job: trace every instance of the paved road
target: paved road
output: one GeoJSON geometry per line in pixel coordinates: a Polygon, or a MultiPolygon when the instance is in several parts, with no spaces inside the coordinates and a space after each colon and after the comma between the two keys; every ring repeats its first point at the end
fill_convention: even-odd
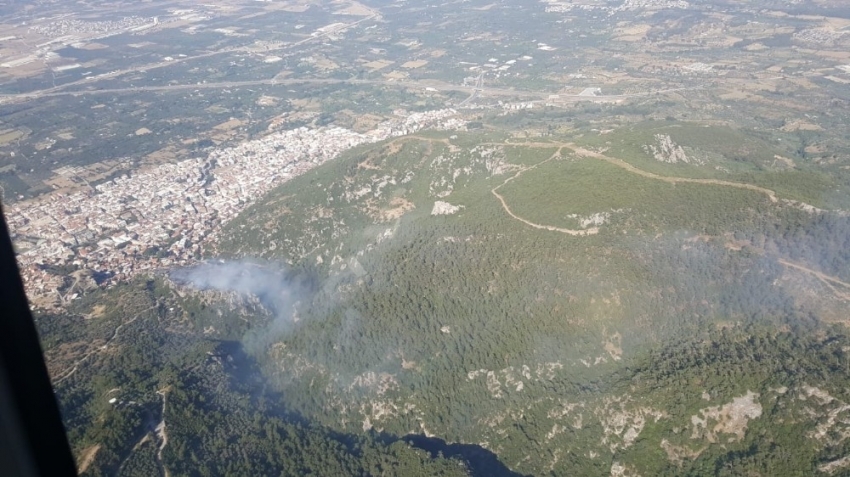
{"type": "MultiPolygon", "coordinates": [[[[423,89],[431,87],[441,91],[457,91],[466,93],[470,91],[469,87],[450,84],[436,80],[407,81],[374,80],[352,79],[295,78],[279,79],[266,79],[239,81],[198,83],[151,86],[140,86],[121,88],[111,88],[76,90],[57,90],[53,88],[34,92],[8,95],[0,94],[0,103],[6,103],[62,96],[78,96],[133,93],[149,91],[169,91],[211,89],[225,89],[265,85],[327,84],[376,85],[406,88],[418,88],[423,89]]],[[[494,96],[504,96],[538,98],[544,97],[549,93],[543,93],[505,88],[487,89],[488,94],[494,96]]],[[[463,102],[464,103],[479,95],[479,90],[473,89],[472,96],[463,102]]]]}
{"type": "Polygon", "coordinates": [[[476,83],[471,92],[470,96],[460,103],[459,102],[458,107],[462,107],[478,98],[483,91],[483,77],[484,73],[482,72],[477,76],[476,83]]]}
{"type": "MultiPolygon", "coordinates": [[[[19,101],[26,101],[43,97],[60,96],[70,94],[66,89],[70,87],[95,83],[98,79],[109,79],[132,73],[144,72],[181,63],[222,54],[233,53],[244,53],[253,52],[253,48],[238,47],[234,48],[228,48],[172,60],[128,68],[123,70],[117,70],[98,77],[90,77],[41,90],[18,94],[0,94],[0,104],[19,101]]],[[[360,23],[374,19],[380,19],[380,13],[370,8],[372,15],[350,23],[340,25],[334,28],[293,43],[283,45],[279,48],[263,51],[270,52],[291,49],[306,43],[315,41],[356,26],[360,23]]],[[[136,91],[132,88],[113,90],[114,93],[136,91]]]]}
{"type": "MultiPolygon", "coordinates": [[[[470,88],[432,81],[398,81],[376,80],[307,78],[301,79],[273,79],[267,79],[225,82],[216,82],[135,87],[61,91],[44,90],[35,92],[11,95],[0,95],[0,99],[5,98],[12,100],[29,100],[41,98],[63,96],[75,96],[134,93],[148,91],[171,91],[209,89],[225,89],[264,85],[328,84],[379,85],[407,87],[433,87],[446,91],[468,91],[470,88]]],[[[509,90],[502,90],[499,94],[520,95],[524,92],[509,90]]]]}
{"type": "MultiPolygon", "coordinates": [[[[0,94],[0,104],[63,96],[82,96],[111,94],[115,95],[140,92],[212,89],[228,89],[242,87],[269,85],[296,85],[303,84],[334,85],[339,84],[362,85],[376,85],[392,87],[424,89],[430,87],[442,91],[455,91],[468,93],[471,88],[434,80],[408,81],[309,78],[297,79],[292,78],[282,79],[266,79],[239,81],[147,86],[77,90],[55,90],[63,87],[27,93],[9,95],[0,94]]],[[[622,95],[587,96],[573,95],[560,95],[557,101],[562,103],[586,101],[597,102],[609,102],[645,96],[698,89],[699,87],[677,88],[622,95]]],[[[486,92],[488,96],[501,96],[525,98],[538,102],[549,96],[549,92],[528,91],[509,88],[488,88],[486,92]]],[[[482,95],[483,89],[473,88],[470,96],[456,106],[463,107],[482,95]]]]}
{"type": "MultiPolygon", "coordinates": [[[[401,81],[341,79],[262,79],[247,81],[223,82],[99,89],[95,89],[96,81],[115,78],[132,73],[146,72],[151,70],[222,54],[256,52],[252,47],[234,47],[166,61],[118,70],[96,77],[90,77],[50,88],[19,94],[0,94],[0,105],[5,104],[30,101],[36,99],[71,95],[76,96],[106,94],[121,94],[148,91],[171,91],[205,89],[223,89],[252,86],[290,84],[338,84],[394,86],[405,88],[423,88],[430,87],[445,91],[460,91],[471,95],[456,106],[463,107],[481,97],[484,93],[483,82],[483,71],[479,75],[473,88],[451,84],[436,80],[420,81],[401,81]],[[73,91],[68,89],[77,86],[93,88],[73,91]]],[[[359,20],[347,23],[296,42],[287,44],[263,52],[285,51],[332,35],[354,27],[364,22],[381,19],[381,13],[377,10],[368,8],[371,14],[359,20]]],[[[671,89],[624,95],[595,96],[559,95],[558,102],[592,101],[597,102],[613,101],[670,92],[689,90],[694,88],[676,88],[671,89]]],[[[549,97],[551,92],[526,91],[509,88],[487,88],[487,96],[508,96],[541,101],[549,97]]]]}

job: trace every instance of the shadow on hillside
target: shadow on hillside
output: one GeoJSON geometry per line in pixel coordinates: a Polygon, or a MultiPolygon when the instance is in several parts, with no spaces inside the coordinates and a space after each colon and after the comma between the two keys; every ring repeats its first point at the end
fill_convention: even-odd
{"type": "MultiPolygon", "coordinates": [[[[217,345],[208,355],[208,360],[219,363],[230,378],[233,389],[248,395],[255,403],[262,397],[266,403],[266,412],[302,425],[310,425],[310,420],[286,409],[283,394],[270,389],[254,358],[246,353],[239,341],[209,340],[217,345]]],[[[459,458],[467,464],[472,476],[477,477],[525,477],[511,470],[501,462],[496,454],[478,445],[472,444],[449,443],[439,438],[412,434],[401,437],[383,432],[371,434],[378,440],[387,445],[400,441],[406,442],[413,447],[427,452],[433,457],[441,455],[446,458],[459,458]]],[[[357,456],[358,435],[339,432],[327,429],[328,434],[344,445],[357,456]]]]}
{"type": "Polygon", "coordinates": [[[435,458],[440,452],[445,458],[459,457],[468,463],[472,475],[483,477],[487,476],[502,477],[523,477],[523,474],[512,471],[500,461],[496,454],[478,445],[470,444],[449,443],[437,437],[428,437],[421,435],[408,435],[400,439],[415,447],[427,451],[435,458]]]}

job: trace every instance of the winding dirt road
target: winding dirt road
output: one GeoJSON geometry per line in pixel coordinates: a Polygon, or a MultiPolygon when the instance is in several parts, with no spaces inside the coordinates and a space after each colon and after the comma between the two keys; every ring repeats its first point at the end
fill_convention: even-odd
{"type": "Polygon", "coordinates": [[[492,194],[499,200],[506,213],[513,218],[525,224],[538,229],[558,232],[574,236],[586,236],[598,234],[599,229],[595,227],[582,230],[568,229],[535,223],[516,215],[510,208],[502,195],[498,194],[499,189],[517,178],[526,171],[531,170],[560,156],[562,149],[568,148],[578,155],[604,161],[617,166],[631,173],[644,177],[673,184],[680,183],[690,183],[723,186],[749,190],[765,194],[773,204],[778,202],[775,191],[751,184],[713,179],[707,179],[687,178],[664,176],[642,170],[620,159],[610,157],[598,152],[579,147],[573,143],[539,142],[518,143],[507,141],[503,143],[487,143],[493,145],[519,146],[530,147],[558,147],[557,151],[549,158],[533,166],[524,168],[498,186],[491,190],[492,194]]]}
{"type": "Polygon", "coordinates": [[[703,179],[663,176],[642,170],[622,160],[603,155],[601,153],[578,147],[573,144],[565,144],[564,146],[570,148],[577,154],[581,156],[595,158],[610,163],[630,172],[641,176],[674,184],[679,183],[689,183],[715,185],[731,187],[755,191],[767,195],[770,201],[774,203],[779,202],[773,190],[750,184],[713,179],[703,179]]]}
{"type": "Polygon", "coordinates": [[[168,469],[165,465],[162,459],[162,454],[164,449],[168,443],[168,437],[165,418],[165,414],[167,402],[167,396],[171,387],[156,391],[157,394],[161,395],[163,400],[161,414],[162,416],[161,421],[156,428],[157,435],[162,439],[157,453],[157,459],[163,470],[165,477],[170,477],[170,473],[168,469]]]}
{"type": "Polygon", "coordinates": [[[119,335],[120,330],[125,326],[131,324],[142,314],[155,308],[160,304],[157,300],[157,303],[133,316],[130,320],[123,322],[116,327],[111,337],[107,340],[105,344],[98,348],[93,349],[87,353],[75,363],[71,370],[54,379],[52,385],[53,383],[54,388],[59,384],[74,374],[82,363],[90,357],[98,352],[106,350],[111,342],[115,340],[119,335]]]}
{"type": "Polygon", "coordinates": [[[598,228],[596,227],[585,229],[569,229],[535,223],[516,215],[510,208],[502,195],[498,194],[498,190],[510,182],[518,178],[525,172],[531,170],[560,156],[563,146],[561,146],[547,159],[535,165],[521,169],[514,175],[508,178],[501,184],[493,188],[491,192],[500,202],[502,207],[509,216],[525,224],[537,229],[552,231],[562,233],[573,236],[584,236],[593,235],[598,233],[598,228]]]}
{"type": "Polygon", "coordinates": [[[828,275],[800,264],[779,258],[778,262],[784,266],[792,268],[814,276],[820,280],[840,298],[850,301],[850,283],[845,282],[836,277],[828,275]],[[835,285],[843,287],[848,291],[840,291],[835,285]]]}

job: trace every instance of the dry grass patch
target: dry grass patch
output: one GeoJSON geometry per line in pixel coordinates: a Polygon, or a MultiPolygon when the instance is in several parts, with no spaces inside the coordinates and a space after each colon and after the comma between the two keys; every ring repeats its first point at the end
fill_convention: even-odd
{"type": "Polygon", "coordinates": [[[401,65],[403,68],[414,69],[422,67],[428,64],[428,60],[413,60],[405,63],[401,65]]]}

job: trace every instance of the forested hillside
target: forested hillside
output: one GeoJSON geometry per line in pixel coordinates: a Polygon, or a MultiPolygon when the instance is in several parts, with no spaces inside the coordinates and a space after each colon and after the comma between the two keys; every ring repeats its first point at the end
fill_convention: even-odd
{"type": "Polygon", "coordinates": [[[286,409],[286,396],[267,387],[252,358],[244,353],[239,340],[250,326],[267,322],[269,313],[234,296],[177,293],[165,278],[131,283],[105,293],[93,292],[74,305],[71,316],[38,315],[37,323],[44,341],[61,408],[82,475],[156,476],[283,475],[469,475],[465,460],[436,458],[393,436],[383,436],[373,433],[343,433],[318,425],[286,409]]]}
{"type": "Polygon", "coordinates": [[[604,143],[592,138],[509,139],[504,133],[427,133],[360,147],[277,188],[228,225],[205,265],[169,271],[103,292],[89,292],[73,303],[71,319],[41,315],[38,321],[71,439],[85,475],[790,475],[836,474],[846,466],[850,335],[846,327],[850,297],[850,219],[841,212],[815,208],[809,202],[828,198],[813,188],[801,195],[779,171],[765,171],[701,144],[681,148],[700,162],[651,164],[652,149],[612,147],[631,136],[609,135],[604,143]]]}
{"type": "Polygon", "coordinates": [[[317,277],[318,285],[290,308],[276,312],[293,325],[273,335],[256,352],[261,369],[300,413],[345,432],[375,429],[395,434],[422,433],[490,449],[512,470],[526,474],[641,475],[719,474],[750,471],[766,475],[808,475],[837,461],[846,450],[842,417],[846,396],[848,335],[844,326],[850,287],[847,283],[848,216],[811,208],[819,189],[801,191],[791,186],[802,172],[767,170],[733,156],[732,137],[713,151],[707,142],[663,146],[701,159],[677,164],[653,159],[652,147],[636,147],[646,158],[620,157],[611,145],[630,136],[608,135],[604,142],[555,138],[529,141],[474,133],[405,137],[360,150],[283,185],[228,226],[216,256],[270,260],[317,277]],[[640,168],[650,159],[658,165],[640,168]]]}

